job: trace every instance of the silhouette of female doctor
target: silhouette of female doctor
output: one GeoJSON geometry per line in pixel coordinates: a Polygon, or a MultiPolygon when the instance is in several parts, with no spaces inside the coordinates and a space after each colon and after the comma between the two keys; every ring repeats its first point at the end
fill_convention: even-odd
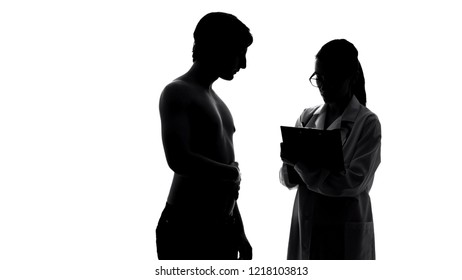
{"type": "Polygon", "coordinates": [[[380,163],[381,127],[377,116],[366,107],[365,81],[362,69],[358,59],[358,52],[354,45],[343,39],[327,42],[316,55],[315,71],[310,78],[312,85],[318,88],[325,104],[305,109],[297,121],[296,126],[323,130],[340,129],[343,146],[344,171],[336,171],[315,167],[308,156],[294,162],[291,150],[281,146],[281,157],[284,163],[280,171],[280,179],[282,184],[290,188],[297,187],[290,232],[288,251],[288,259],[375,259],[375,246],[372,210],[369,194],[374,178],[375,172],[380,163]]]}

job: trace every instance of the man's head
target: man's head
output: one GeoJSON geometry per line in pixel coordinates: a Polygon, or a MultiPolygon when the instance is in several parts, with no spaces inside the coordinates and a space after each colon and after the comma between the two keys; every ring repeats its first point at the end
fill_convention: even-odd
{"type": "Polygon", "coordinates": [[[194,32],[193,62],[200,61],[214,66],[219,72],[220,77],[227,80],[231,80],[234,74],[242,68],[246,68],[246,60],[245,56],[247,49],[253,42],[253,38],[250,33],[249,28],[233,15],[220,12],[214,12],[206,15],[199,21],[194,32]]]}

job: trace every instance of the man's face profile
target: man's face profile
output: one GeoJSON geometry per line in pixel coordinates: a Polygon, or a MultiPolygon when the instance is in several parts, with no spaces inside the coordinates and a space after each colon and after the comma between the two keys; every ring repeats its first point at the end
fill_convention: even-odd
{"type": "Polygon", "coordinates": [[[229,81],[233,79],[235,74],[241,69],[246,69],[246,56],[247,48],[239,50],[227,51],[218,56],[216,62],[217,62],[218,76],[223,79],[229,81]]]}

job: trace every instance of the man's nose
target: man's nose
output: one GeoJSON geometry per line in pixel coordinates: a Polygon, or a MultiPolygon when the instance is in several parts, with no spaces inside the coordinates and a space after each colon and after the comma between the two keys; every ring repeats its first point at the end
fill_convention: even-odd
{"type": "Polygon", "coordinates": [[[245,69],[246,67],[246,58],[244,57],[240,59],[240,67],[241,69],[245,69]]]}

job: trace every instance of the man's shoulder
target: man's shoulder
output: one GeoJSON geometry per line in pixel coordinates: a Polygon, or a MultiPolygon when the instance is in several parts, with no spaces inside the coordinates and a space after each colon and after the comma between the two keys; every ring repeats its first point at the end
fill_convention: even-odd
{"type": "Polygon", "coordinates": [[[193,89],[193,85],[190,83],[180,80],[178,80],[178,79],[173,81],[166,85],[162,92],[162,96],[168,95],[169,96],[173,95],[174,96],[182,96],[183,98],[186,97],[182,95],[189,95],[189,94],[193,89]]]}
{"type": "Polygon", "coordinates": [[[193,101],[197,98],[197,94],[193,94],[198,90],[193,84],[179,79],[173,81],[166,85],[161,94],[160,99],[161,103],[189,103],[193,101]]]}
{"type": "Polygon", "coordinates": [[[205,110],[211,106],[210,98],[205,89],[193,82],[187,80],[177,79],[167,85],[162,92],[160,98],[160,104],[161,109],[184,110],[189,110],[193,108],[198,109],[205,110]]]}

